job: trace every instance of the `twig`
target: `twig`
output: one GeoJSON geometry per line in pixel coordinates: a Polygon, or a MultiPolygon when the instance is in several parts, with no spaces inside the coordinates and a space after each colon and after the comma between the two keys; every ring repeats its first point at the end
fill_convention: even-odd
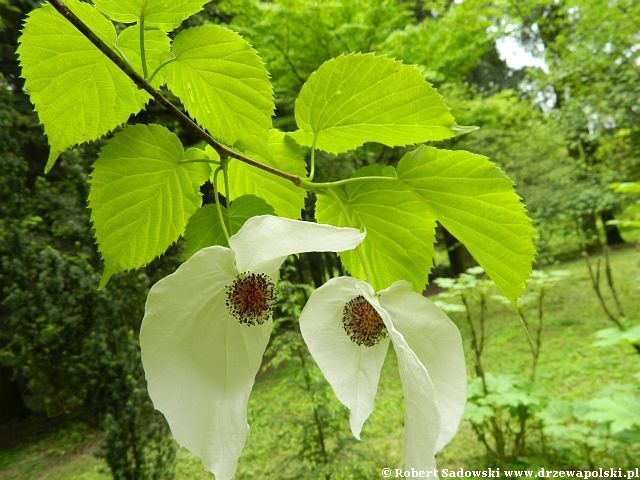
{"type": "Polygon", "coordinates": [[[609,319],[619,327],[617,328],[623,329],[623,326],[620,321],[609,309],[606,304],[601,291],[600,284],[600,259],[597,260],[595,274],[591,262],[587,253],[585,252],[584,256],[592,286],[592,287],[596,294],[600,304],[603,310],[609,319]]]}
{"type": "Polygon", "coordinates": [[[621,303],[619,299],[613,278],[610,264],[609,251],[608,247],[604,245],[603,249],[603,253],[605,261],[605,274],[608,286],[619,314],[620,317],[625,317],[625,314],[622,308],[621,303]]]}
{"type": "Polygon", "coordinates": [[[488,388],[486,380],[486,376],[481,362],[482,352],[475,325],[472,319],[470,306],[465,295],[461,293],[460,297],[466,311],[466,319],[470,329],[472,348],[474,352],[475,360],[475,370],[477,377],[479,377],[481,381],[483,390],[485,397],[488,393],[488,388]]]}

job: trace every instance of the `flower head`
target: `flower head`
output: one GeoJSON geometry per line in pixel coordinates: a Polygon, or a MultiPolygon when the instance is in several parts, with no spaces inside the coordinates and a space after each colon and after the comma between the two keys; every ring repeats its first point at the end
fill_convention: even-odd
{"type": "Polygon", "coordinates": [[[380,373],[390,341],[396,351],[405,400],[405,466],[420,469],[435,469],[435,454],[453,438],[463,413],[466,400],[467,377],[460,333],[454,323],[430,301],[412,290],[411,284],[402,280],[376,294],[368,283],[349,277],[339,277],[329,281],[312,294],[300,317],[300,327],[307,346],[340,401],[350,409],[350,423],[353,434],[359,438],[363,424],[372,411],[380,373]]]}
{"type": "Polygon", "coordinates": [[[142,358],[150,396],[156,408],[164,414],[177,442],[202,459],[206,468],[215,474],[217,480],[232,479],[249,429],[247,423],[247,402],[272,330],[272,313],[279,268],[286,257],[294,253],[313,251],[343,251],[356,247],[364,237],[358,230],[284,219],[268,215],[250,218],[235,236],[229,239],[230,248],[215,246],[202,249],[171,274],[154,285],[147,299],[140,335],[142,358]]]}

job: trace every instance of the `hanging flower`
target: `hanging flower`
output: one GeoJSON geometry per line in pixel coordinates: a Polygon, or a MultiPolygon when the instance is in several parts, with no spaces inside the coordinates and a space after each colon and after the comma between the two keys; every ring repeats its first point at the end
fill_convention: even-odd
{"type": "Polygon", "coordinates": [[[229,241],[230,248],[215,246],[202,249],[171,274],[153,285],[148,296],[140,334],[142,358],[150,396],[156,408],[163,413],[177,442],[202,459],[206,469],[214,473],[217,480],[228,480],[235,474],[237,463],[249,430],[247,423],[247,405],[249,396],[272,330],[272,316],[279,268],[289,254],[312,251],[342,251],[354,248],[365,237],[358,230],[284,219],[268,215],[250,218],[229,241]]]}
{"type": "Polygon", "coordinates": [[[368,283],[349,277],[339,277],[331,280],[312,293],[300,317],[300,327],[307,346],[339,400],[350,409],[350,426],[355,437],[359,438],[363,424],[372,411],[380,374],[390,341],[396,350],[405,401],[405,468],[435,469],[435,454],[453,438],[463,413],[466,400],[467,377],[460,334],[453,322],[430,301],[412,290],[411,283],[399,281],[377,294],[368,283]]]}

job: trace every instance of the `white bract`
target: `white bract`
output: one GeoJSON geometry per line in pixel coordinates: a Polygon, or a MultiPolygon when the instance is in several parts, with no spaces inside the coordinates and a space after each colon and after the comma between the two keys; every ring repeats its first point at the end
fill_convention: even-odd
{"type": "Polygon", "coordinates": [[[467,380],[464,356],[460,334],[453,322],[430,301],[412,290],[411,283],[399,281],[377,294],[368,283],[349,277],[339,277],[329,281],[312,294],[300,317],[300,327],[307,346],[340,401],[350,409],[350,423],[353,434],[359,439],[363,424],[372,411],[380,373],[390,340],[396,351],[405,400],[405,468],[428,469],[435,468],[435,456],[454,436],[464,411],[467,380]]]}
{"type": "Polygon", "coordinates": [[[204,248],[195,254],[172,274],[161,280],[152,287],[147,300],[140,335],[142,358],[150,396],[156,408],[164,414],[177,442],[202,459],[206,469],[214,473],[218,480],[229,480],[235,473],[239,457],[249,431],[247,423],[247,402],[273,327],[271,316],[279,268],[288,255],[311,251],[342,251],[355,248],[365,236],[357,230],[291,220],[266,215],[251,218],[229,241],[230,248],[215,246],[204,248]]]}

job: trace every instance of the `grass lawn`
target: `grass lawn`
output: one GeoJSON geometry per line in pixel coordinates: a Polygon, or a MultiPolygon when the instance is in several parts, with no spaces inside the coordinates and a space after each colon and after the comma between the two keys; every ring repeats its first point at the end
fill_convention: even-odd
{"type": "MultiPolygon", "coordinates": [[[[595,331],[611,326],[604,315],[590,286],[584,261],[578,260],[555,267],[572,272],[570,276],[560,281],[547,295],[545,311],[546,322],[538,371],[539,382],[553,398],[590,399],[609,384],[638,382],[640,357],[629,347],[603,349],[592,346],[595,331]]],[[[0,433],[5,436],[21,434],[24,439],[0,451],[0,479],[93,480],[110,478],[105,463],[96,456],[100,435],[76,424],[46,432],[29,432],[29,422],[10,426],[0,433]]],[[[310,411],[305,398],[287,386],[286,378],[293,374],[291,365],[260,377],[252,395],[250,405],[250,421],[252,431],[240,462],[237,479],[282,478],[279,473],[291,465],[290,451],[296,438],[296,422],[302,412],[310,411]]],[[[362,434],[363,442],[345,444],[343,462],[358,458],[370,473],[366,478],[378,478],[376,468],[402,466],[403,399],[395,355],[391,348],[382,373],[375,410],[366,424],[362,434]]],[[[487,325],[487,340],[484,364],[488,372],[525,375],[529,368],[530,352],[526,337],[517,317],[507,308],[495,300],[488,304],[487,325]]],[[[640,319],[640,252],[628,248],[611,253],[613,273],[622,302],[630,319],[640,319]]],[[[439,456],[439,467],[481,468],[490,464],[484,456],[484,451],[466,420],[455,439],[439,456]]],[[[184,451],[180,451],[177,469],[179,479],[199,480],[212,477],[203,472],[198,461],[184,451]]],[[[462,316],[453,314],[452,318],[460,327],[466,348],[470,340],[469,332],[462,316]]],[[[468,348],[468,365],[472,366],[472,359],[468,348]]],[[[337,407],[339,417],[345,412],[337,407]]],[[[556,467],[550,460],[546,467],[556,467]]]]}

